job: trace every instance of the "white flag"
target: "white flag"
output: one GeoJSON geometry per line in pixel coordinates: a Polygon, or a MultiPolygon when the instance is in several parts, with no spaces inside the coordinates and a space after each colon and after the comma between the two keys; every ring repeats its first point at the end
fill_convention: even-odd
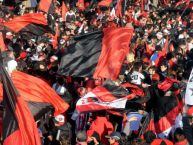
{"type": "Polygon", "coordinates": [[[185,96],[185,104],[188,105],[193,105],[193,69],[192,69],[189,79],[186,89],[185,96]]]}

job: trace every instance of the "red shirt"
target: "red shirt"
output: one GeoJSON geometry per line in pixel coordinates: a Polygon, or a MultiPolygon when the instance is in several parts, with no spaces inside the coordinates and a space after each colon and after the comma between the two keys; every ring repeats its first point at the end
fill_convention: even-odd
{"type": "Polygon", "coordinates": [[[114,129],[112,124],[108,121],[106,117],[100,117],[98,116],[92,123],[89,130],[88,129],[87,134],[93,134],[95,130],[97,133],[98,133],[102,143],[108,143],[108,139],[104,137],[107,135],[113,132],[114,129]]]}

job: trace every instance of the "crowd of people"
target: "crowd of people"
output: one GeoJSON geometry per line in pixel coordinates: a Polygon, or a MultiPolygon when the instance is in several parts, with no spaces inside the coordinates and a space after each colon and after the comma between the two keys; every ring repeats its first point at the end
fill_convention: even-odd
{"type": "Polygon", "coordinates": [[[128,1],[125,6],[122,14],[116,15],[116,4],[120,1],[114,1],[108,6],[99,7],[97,0],[85,1],[84,10],[74,1],[64,1],[68,10],[64,17],[62,17],[62,1],[54,1],[55,12],[51,16],[35,8],[26,8],[22,2],[16,4],[12,7],[6,6],[4,1],[0,0],[0,14],[1,24],[17,16],[23,15],[27,13],[42,13],[47,17],[51,19],[51,26],[57,33],[57,39],[53,39],[53,34],[47,33],[41,36],[37,36],[31,33],[24,32],[16,33],[2,29],[6,51],[2,52],[7,69],[10,73],[15,70],[21,71],[43,79],[52,86],[56,93],[70,105],[68,111],[52,118],[49,112],[37,122],[42,145],[68,145],[72,144],[83,145],[91,144],[96,145],[143,145],[147,144],[156,145],[167,144],[184,145],[193,144],[192,120],[193,110],[190,106],[184,107],[184,98],[186,86],[193,66],[193,13],[191,3],[183,2],[176,8],[176,2],[169,1],[167,6],[161,1],[155,6],[151,0],[145,1],[143,10],[139,1],[136,2],[128,1]],[[118,86],[126,82],[138,87],[145,91],[149,90],[150,94],[148,98],[139,103],[127,105],[127,111],[121,112],[121,114],[127,113],[131,115],[127,120],[126,127],[123,127],[124,117],[113,113],[107,110],[103,110],[94,112],[88,112],[79,114],[75,108],[77,100],[96,87],[104,83],[106,79],[102,78],[95,79],[86,77],[61,76],[57,73],[62,56],[65,55],[65,50],[71,43],[73,37],[112,26],[121,27],[133,27],[134,31],[130,45],[128,45],[129,53],[125,59],[120,75],[114,83],[118,86]],[[181,118],[177,126],[171,125],[172,128],[168,134],[160,135],[149,127],[151,119],[150,118],[152,112],[159,117],[161,111],[166,116],[168,107],[174,104],[172,101],[177,98],[178,104],[178,115],[181,118]],[[169,79],[174,81],[173,85],[165,89],[159,85],[169,79]],[[135,112],[138,116],[132,115],[131,112],[135,112]],[[146,123],[146,117],[150,117],[146,123]],[[132,130],[133,126],[138,128],[132,130]]]}

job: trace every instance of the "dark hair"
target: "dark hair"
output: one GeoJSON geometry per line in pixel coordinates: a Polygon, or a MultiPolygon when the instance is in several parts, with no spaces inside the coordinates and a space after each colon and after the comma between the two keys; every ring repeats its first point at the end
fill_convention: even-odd
{"type": "Polygon", "coordinates": [[[184,130],[180,128],[177,128],[174,133],[174,141],[177,142],[178,142],[177,135],[183,136],[182,135],[185,137],[184,132],[184,130]]]}
{"type": "Polygon", "coordinates": [[[145,132],[144,136],[146,143],[152,143],[155,138],[156,140],[156,136],[154,132],[152,131],[149,131],[145,132]]]}
{"type": "Polygon", "coordinates": [[[134,65],[134,70],[137,71],[141,68],[139,67],[142,67],[142,63],[140,62],[135,62],[134,65]]]}

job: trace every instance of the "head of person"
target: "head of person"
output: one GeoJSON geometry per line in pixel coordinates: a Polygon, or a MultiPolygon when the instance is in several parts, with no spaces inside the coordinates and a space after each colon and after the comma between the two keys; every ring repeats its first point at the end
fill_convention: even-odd
{"type": "Polygon", "coordinates": [[[109,135],[105,137],[108,138],[109,144],[112,145],[116,143],[120,143],[119,142],[121,138],[121,134],[118,132],[113,132],[109,135]]]}
{"type": "Polygon", "coordinates": [[[174,133],[174,138],[175,142],[179,142],[185,140],[186,138],[184,134],[184,133],[183,129],[179,128],[177,128],[174,133]]]}
{"type": "Polygon", "coordinates": [[[65,116],[61,114],[56,116],[53,118],[54,125],[57,126],[61,126],[65,124],[65,116]]]}
{"type": "Polygon", "coordinates": [[[87,133],[88,139],[87,137],[88,144],[99,144],[101,142],[99,134],[95,131],[91,134],[88,132],[87,133]]]}
{"type": "Polygon", "coordinates": [[[4,4],[3,3],[3,0],[0,0],[0,5],[4,4]]]}
{"type": "Polygon", "coordinates": [[[152,131],[147,131],[146,133],[145,131],[144,138],[146,142],[146,143],[151,144],[156,137],[155,133],[152,131]]]}
{"type": "Polygon", "coordinates": [[[134,65],[133,69],[136,71],[141,72],[142,70],[142,63],[140,62],[135,62],[134,65]]]}
{"type": "Polygon", "coordinates": [[[150,75],[154,75],[156,72],[157,68],[154,66],[150,66],[152,67],[149,67],[148,71],[150,75]]]}
{"type": "Polygon", "coordinates": [[[88,142],[87,141],[87,135],[85,131],[79,131],[76,136],[76,142],[79,144],[88,142]]]}
{"type": "Polygon", "coordinates": [[[158,32],[156,35],[157,39],[159,40],[163,38],[163,33],[162,32],[158,32]]]}
{"type": "Polygon", "coordinates": [[[168,68],[168,65],[166,61],[163,61],[160,66],[160,71],[162,72],[166,72],[168,68]]]}
{"type": "Polygon", "coordinates": [[[144,145],[145,142],[143,142],[145,141],[140,138],[134,138],[132,141],[132,145],[144,145]]]}

